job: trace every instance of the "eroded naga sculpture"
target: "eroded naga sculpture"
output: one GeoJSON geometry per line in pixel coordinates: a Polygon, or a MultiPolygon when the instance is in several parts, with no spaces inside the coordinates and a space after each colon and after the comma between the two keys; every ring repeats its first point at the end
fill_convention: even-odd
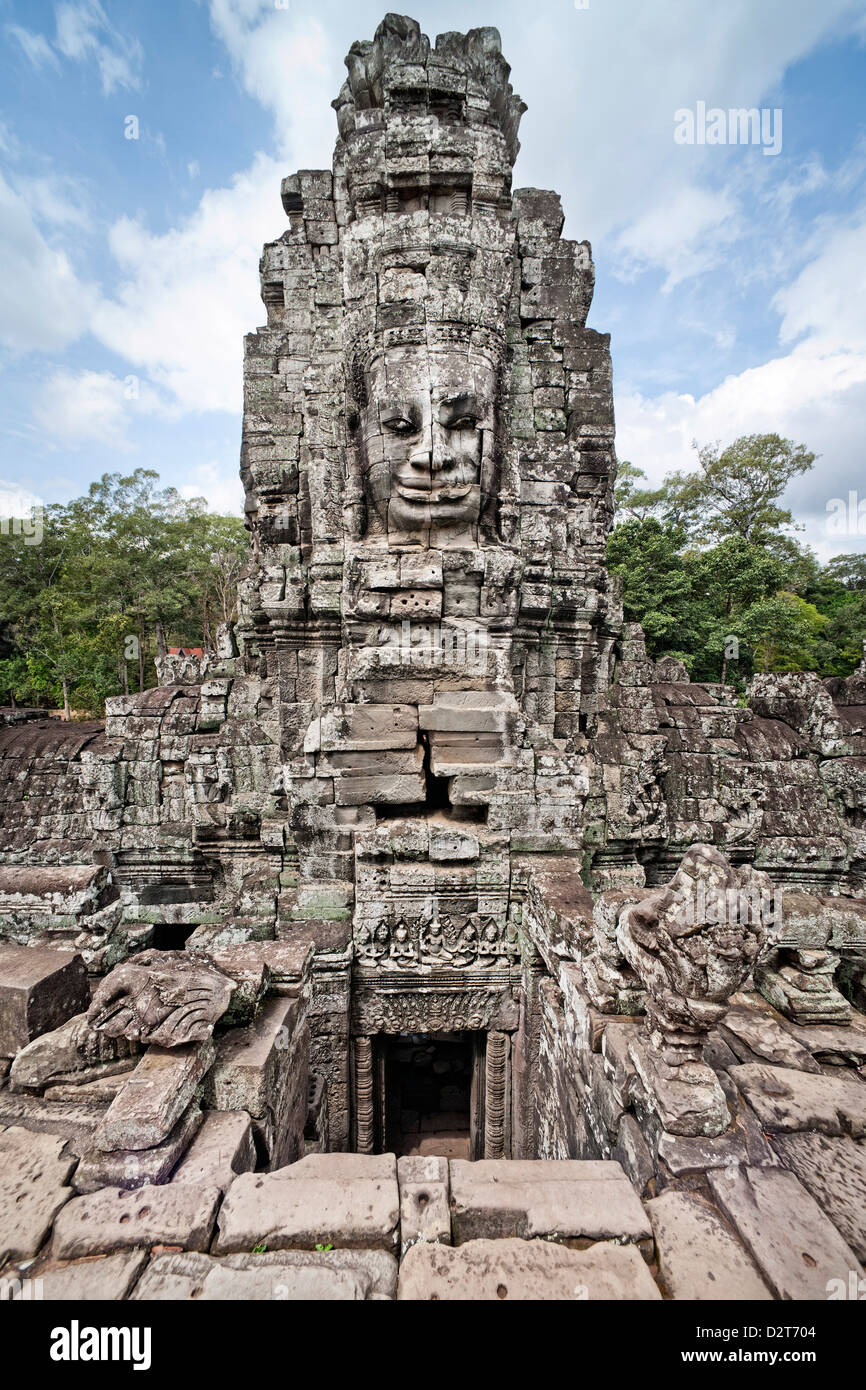
{"type": "Polygon", "coordinates": [[[718,1135],[731,1122],[726,1100],[714,1072],[703,1060],[702,1051],[710,1030],[725,1016],[731,996],[746,980],[767,938],[774,901],[770,879],[750,866],[735,870],[723,854],[711,846],[699,844],[688,850],[671,882],[622,909],[615,937],[622,953],[645,987],[649,1047],[632,1044],[632,1059],[666,1130],[679,1135],[718,1135]]]}
{"type": "Polygon", "coordinates": [[[118,966],[98,985],[87,1018],[93,1028],[112,1037],[122,1037],[144,1043],[172,1047],[203,1040],[211,1036],[215,1024],[228,1010],[236,983],[198,953],[160,952],[151,949],[118,966]]]}

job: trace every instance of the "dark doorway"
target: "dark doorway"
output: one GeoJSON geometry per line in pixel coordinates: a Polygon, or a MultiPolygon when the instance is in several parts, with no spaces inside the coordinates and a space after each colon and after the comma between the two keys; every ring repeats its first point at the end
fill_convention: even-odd
{"type": "Polygon", "coordinates": [[[471,1158],[470,1116],[474,1067],[477,1054],[476,1034],[468,1032],[456,1033],[411,1034],[380,1037],[384,1109],[385,1151],[403,1155],[434,1155],[442,1158],[471,1158]]]}

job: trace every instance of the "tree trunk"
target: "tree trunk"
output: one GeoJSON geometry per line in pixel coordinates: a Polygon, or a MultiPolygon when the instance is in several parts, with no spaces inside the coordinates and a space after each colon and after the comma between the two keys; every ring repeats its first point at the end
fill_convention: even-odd
{"type": "Polygon", "coordinates": [[[164,658],[167,654],[167,644],[165,630],[162,620],[158,618],[156,621],[156,630],[157,652],[160,658],[164,658]]]}
{"type": "Polygon", "coordinates": [[[143,692],[145,688],[145,636],[143,630],[140,629],[139,634],[139,691],[143,692]]]}
{"type": "Polygon", "coordinates": [[[71,717],[71,713],[69,699],[69,687],[67,679],[65,677],[62,679],[63,701],[63,715],[64,721],[69,722],[71,717]]]}

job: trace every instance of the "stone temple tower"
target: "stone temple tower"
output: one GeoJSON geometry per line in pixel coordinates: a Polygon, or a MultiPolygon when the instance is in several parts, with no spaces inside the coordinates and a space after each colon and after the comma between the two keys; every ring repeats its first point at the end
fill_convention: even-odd
{"type": "Polygon", "coordinates": [[[597,791],[588,753],[619,615],[601,561],[612,510],[613,418],[608,337],[585,327],[594,284],[590,246],[561,239],[563,215],[557,194],[510,187],[523,102],[513,93],[495,29],[439,35],[434,47],[411,19],[388,14],[371,42],[355,43],[347,58],[348,78],[335,102],[339,132],[332,171],[301,171],[282,182],[289,230],[265,248],[260,275],[269,324],[247,339],[243,471],[254,558],[245,584],[239,635],[247,661],[278,682],[281,757],[289,836],[297,852],[300,905],[313,914],[353,905],[355,947],[372,972],[393,967],[406,982],[460,966],[507,973],[513,948],[509,912],[512,851],[581,851],[597,791]]]}
{"type": "MultiPolygon", "coordinates": [[[[678,1138],[719,1141],[709,1168],[745,1161],[773,1166],[757,1117],[772,1127],[752,1062],[771,1057],[810,1074],[821,1068],[779,1021],[822,1026],[820,1046],[840,1066],[860,1065],[866,999],[866,665],[843,678],[756,676],[744,705],[730,687],[691,683],[679,661],[650,661],[638,624],[624,623],[617,588],[603,566],[613,516],[614,424],[608,338],[585,326],[594,286],[587,242],[564,241],[558,195],[510,186],[522,108],[493,28],[440,35],[433,47],[412,19],[388,14],[371,42],[355,43],[335,105],[338,137],[331,171],[299,171],[281,185],[288,228],[263,250],[261,277],[268,322],[247,339],[242,469],[252,550],[239,593],[239,619],[219,632],[217,651],[158,662],[158,688],[108,700],[104,727],[0,711],[0,1126],[65,1124],[69,1072],[103,1085],[102,1067],[133,1067],[143,1042],[179,1051],[163,1079],[168,1103],[131,1132],[102,1091],[88,1104],[113,1112],[96,1137],[95,1109],[75,1122],[91,1138],[82,1190],[173,1173],[191,1139],[203,1105],[209,1131],[245,1122],[256,1140],[247,1166],[278,1169],[304,1155],[350,1151],[443,1159],[617,1159],[641,1192],[659,1175],[692,1174],[678,1138]],[[50,1018],[18,1004],[55,987],[60,999],[50,1018]]],[[[132,1083],[117,1095],[123,1117],[151,1092],[132,1083]]]]}

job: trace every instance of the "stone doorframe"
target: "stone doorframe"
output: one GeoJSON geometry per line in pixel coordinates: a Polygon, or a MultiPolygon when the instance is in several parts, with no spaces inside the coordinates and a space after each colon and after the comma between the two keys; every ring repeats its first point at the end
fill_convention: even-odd
{"type": "MultiPolygon", "coordinates": [[[[484,1041],[475,1051],[470,1114],[470,1129],[473,1157],[495,1159],[510,1158],[511,1083],[511,1038],[508,1032],[491,1029],[477,1030],[484,1041]]],[[[372,1155],[381,1143],[385,1127],[385,1097],[384,1052],[375,1046],[375,1036],[361,1034],[351,1038],[352,1049],[353,1151],[372,1155]]]]}

